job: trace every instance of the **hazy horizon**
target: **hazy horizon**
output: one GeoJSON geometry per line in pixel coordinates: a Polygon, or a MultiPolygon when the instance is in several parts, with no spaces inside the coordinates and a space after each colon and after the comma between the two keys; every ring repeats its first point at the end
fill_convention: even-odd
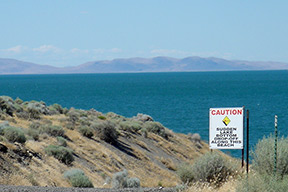
{"type": "Polygon", "coordinates": [[[75,63],[75,65],[56,66],[51,65],[49,64],[37,63],[27,60],[22,60],[14,58],[0,58],[0,59],[15,60],[22,62],[30,63],[40,65],[47,65],[49,66],[62,68],[69,67],[76,67],[80,65],[93,62],[97,62],[108,61],[108,62],[116,60],[120,60],[125,59],[123,60],[136,59],[151,59],[161,57],[176,59],[181,60],[181,59],[190,58],[195,58],[208,59],[212,58],[224,60],[229,61],[235,61],[254,62],[259,62],[268,63],[270,62],[275,63],[279,63],[288,64],[288,62],[275,61],[255,60],[250,60],[232,59],[228,59],[217,57],[207,57],[193,56],[189,56],[181,58],[165,56],[158,55],[160,56],[150,57],[140,57],[134,56],[136,57],[117,58],[109,59],[84,61],[83,63],[75,63]]]}

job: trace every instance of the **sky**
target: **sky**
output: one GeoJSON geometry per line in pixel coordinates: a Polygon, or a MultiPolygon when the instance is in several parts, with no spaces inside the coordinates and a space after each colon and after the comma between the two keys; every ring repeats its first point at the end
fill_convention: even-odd
{"type": "Polygon", "coordinates": [[[0,0],[0,58],[9,58],[41,64],[46,64],[59,67],[79,65],[89,61],[110,60],[117,58],[143,57],[148,58],[159,56],[166,56],[180,58],[192,56],[209,57],[217,57],[232,60],[269,61],[288,62],[288,0],[281,0],[169,0],[63,0],[22,0],[0,0]]]}

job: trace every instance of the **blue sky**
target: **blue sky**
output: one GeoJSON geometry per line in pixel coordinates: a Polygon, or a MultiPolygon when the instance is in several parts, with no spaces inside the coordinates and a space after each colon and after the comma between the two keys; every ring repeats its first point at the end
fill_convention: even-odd
{"type": "Polygon", "coordinates": [[[181,58],[189,56],[212,57],[257,61],[275,61],[288,62],[288,1],[254,0],[167,0],[105,0],[100,1],[96,0],[75,1],[71,0],[50,0],[42,1],[36,0],[14,1],[2,0],[0,6],[0,58],[12,58],[42,64],[47,64],[57,66],[71,66],[81,64],[88,61],[103,60],[118,58],[166,56],[181,58]]]}

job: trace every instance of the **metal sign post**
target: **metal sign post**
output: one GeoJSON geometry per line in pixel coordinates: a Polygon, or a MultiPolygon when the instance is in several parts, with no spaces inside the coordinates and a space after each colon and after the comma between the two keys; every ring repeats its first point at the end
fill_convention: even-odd
{"type": "Polygon", "coordinates": [[[278,138],[277,123],[278,125],[277,121],[277,117],[278,118],[276,114],[275,116],[275,138],[274,153],[274,175],[276,175],[277,169],[277,142],[278,138]]]}
{"type": "MultiPolygon", "coordinates": [[[[244,166],[244,147],[243,145],[242,152],[242,169],[244,166]]],[[[243,125],[245,124],[245,113],[243,115],[243,125]]],[[[245,112],[245,109],[244,111],[245,107],[243,105],[243,111],[245,112]]],[[[244,135],[244,130],[245,130],[243,126],[243,135],[244,135]]],[[[244,140],[243,141],[244,143],[244,140]]]]}
{"type": "Polygon", "coordinates": [[[247,122],[246,131],[246,170],[248,176],[249,166],[249,110],[247,110],[246,117],[246,124],[247,122]]]}

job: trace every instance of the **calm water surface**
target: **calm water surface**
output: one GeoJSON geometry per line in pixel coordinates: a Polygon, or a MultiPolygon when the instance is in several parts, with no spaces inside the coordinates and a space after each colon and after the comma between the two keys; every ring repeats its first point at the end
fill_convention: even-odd
{"type": "MultiPolygon", "coordinates": [[[[175,132],[188,133],[199,133],[204,140],[208,141],[209,112],[209,108],[214,107],[244,107],[250,110],[250,140],[252,148],[263,136],[274,132],[274,115],[278,114],[278,127],[281,135],[287,135],[288,131],[288,71],[242,71],[240,72],[194,72],[172,73],[107,74],[84,74],[62,75],[8,75],[0,76],[0,95],[7,95],[13,98],[19,97],[23,100],[40,100],[44,101],[48,104],[58,103],[67,108],[73,107],[83,109],[89,109],[93,108],[104,113],[112,111],[121,115],[128,117],[134,116],[138,113],[143,113],[151,115],[154,119],[175,132]]],[[[229,150],[228,152],[237,157],[241,154],[239,150],[229,150]]]]}

